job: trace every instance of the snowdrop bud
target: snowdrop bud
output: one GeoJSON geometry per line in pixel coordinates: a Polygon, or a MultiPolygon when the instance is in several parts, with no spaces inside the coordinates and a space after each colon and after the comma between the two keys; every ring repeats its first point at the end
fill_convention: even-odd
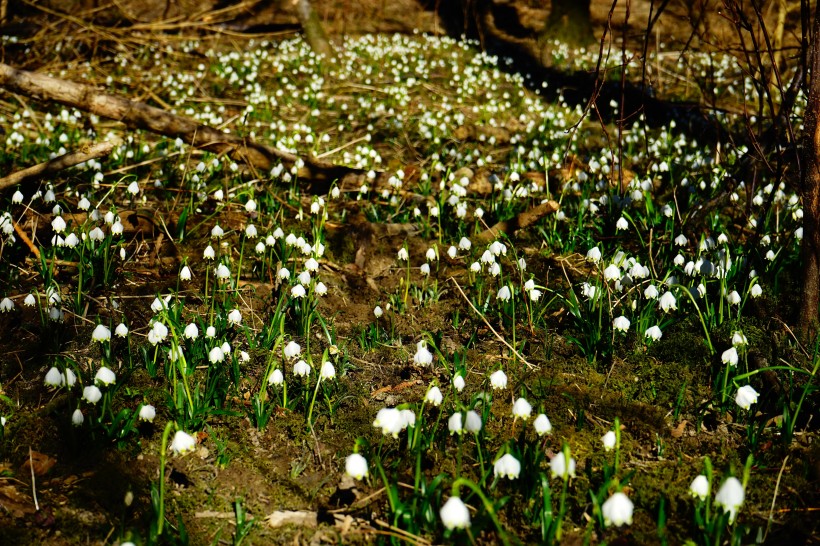
{"type": "Polygon", "coordinates": [[[615,447],[616,441],[616,436],[615,432],[610,430],[601,438],[602,443],[604,447],[605,451],[611,451],[615,447]]]}
{"type": "Polygon", "coordinates": [[[546,434],[550,434],[552,430],[552,426],[549,420],[546,415],[542,413],[537,416],[533,423],[534,428],[538,436],[542,436],[546,434]]]}
{"type": "Polygon", "coordinates": [[[730,514],[729,522],[733,523],[736,518],[739,508],[743,504],[745,497],[745,493],[741,483],[736,477],[729,477],[722,485],[715,498],[715,504],[721,507],[730,514]]]}
{"type": "Polygon", "coordinates": [[[347,456],[345,463],[345,473],[354,479],[361,480],[368,475],[368,467],[366,459],[361,455],[357,453],[347,456]]]}
{"type": "Polygon", "coordinates": [[[507,385],[507,377],[503,370],[498,370],[490,376],[491,387],[495,390],[502,389],[500,390],[506,389],[507,385]]]}
{"type": "Polygon", "coordinates": [[[690,494],[704,502],[709,494],[710,489],[710,485],[706,476],[704,475],[698,475],[691,483],[689,487],[690,494]]]}
{"type": "Polygon", "coordinates": [[[448,530],[469,528],[471,524],[469,510],[463,502],[458,496],[451,496],[440,510],[440,516],[443,524],[448,530]]]}
{"type": "Polygon", "coordinates": [[[737,351],[735,347],[731,347],[722,353],[721,359],[723,363],[732,366],[737,366],[738,360],[738,355],[737,351]]]}
{"type": "Polygon", "coordinates": [[[525,398],[521,397],[516,400],[513,405],[512,411],[514,418],[520,418],[523,420],[527,420],[531,415],[532,407],[529,403],[525,398]]]}
{"type": "Polygon", "coordinates": [[[465,380],[463,376],[459,374],[457,375],[456,375],[453,381],[453,387],[459,392],[461,392],[465,387],[465,380]]]}
{"type": "Polygon", "coordinates": [[[175,455],[184,455],[194,450],[196,445],[196,439],[183,431],[177,431],[173,438],[170,448],[175,455]]]}
{"type": "Polygon", "coordinates": [[[374,309],[373,313],[377,319],[383,316],[383,311],[381,307],[377,305],[374,309]]]}
{"type": "Polygon", "coordinates": [[[153,422],[156,415],[156,411],[153,405],[145,404],[140,408],[139,415],[139,419],[145,421],[149,422],[153,422]]]}
{"type": "Polygon", "coordinates": [[[443,399],[443,395],[441,391],[438,386],[431,386],[428,390],[425,396],[425,402],[426,402],[434,406],[438,406],[442,403],[443,399]]]}
{"type": "Polygon", "coordinates": [[[503,478],[516,479],[520,476],[521,464],[512,454],[507,453],[497,460],[494,465],[494,476],[503,478]]]}
{"type": "Polygon", "coordinates": [[[84,416],[81,410],[78,407],[73,413],[71,419],[73,425],[78,427],[82,425],[84,421],[84,416]]]}
{"type": "Polygon", "coordinates": [[[735,401],[738,406],[746,410],[750,409],[751,405],[757,402],[759,394],[751,385],[746,385],[739,388],[735,397],[735,401]]]}
{"type": "Polygon", "coordinates": [[[602,514],[604,518],[605,526],[613,525],[619,527],[625,524],[631,525],[633,516],[634,505],[630,499],[622,492],[616,492],[601,506],[602,514]]]}

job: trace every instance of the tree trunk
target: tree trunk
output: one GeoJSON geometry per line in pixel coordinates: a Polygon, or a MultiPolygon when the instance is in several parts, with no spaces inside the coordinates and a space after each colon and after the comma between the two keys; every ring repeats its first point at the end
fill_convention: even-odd
{"type": "Polygon", "coordinates": [[[594,41],[594,35],[591,22],[591,0],[552,0],[550,13],[545,27],[541,35],[542,39],[557,39],[575,46],[588,45],[594,41]]]}
{"type": "Polygon", "coordinates": [[[319,18],[312,6],[309,0],[295,0],[296,13],[308,44],[315,53],[326,58],[330,58],[334,57],[334,49],[330,43],[319,18]]]}
{"type": "Polygon", "coordinates": [[[820,303],[820,9],[815,14],[809,52],[809,92],[805,114],[802,153],[801,191],[803,203],[803,232],[802,249],[804,268],[803,288],[799,329],[807,341],[811,341],[818,332],[818,307],[820,303]]]}

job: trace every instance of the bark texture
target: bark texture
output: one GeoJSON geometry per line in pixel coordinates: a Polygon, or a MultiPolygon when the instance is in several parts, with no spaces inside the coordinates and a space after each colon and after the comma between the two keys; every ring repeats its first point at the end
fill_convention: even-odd
{"type": "Polygon", "coordinates": [[[548,39],[558,39],[572,45],[587,45],[595,41],[591,20],[591,0],[552,0],[550,13],[542,37],[548,39]]]}
{"type": "Polygon", "coordinates": [[[308,0],[296,0],[295,4],[297,15],[305,37],[305,39],[313,51],[317,54],[329,58],[334,57],[334,50],[325,32],[321,22],[310,1],[308,0]]]}
{"type": "Polygon", "coordinates": [[[96,159],[110,154],[116,144],[115,142],[106,141],[106,142],[99,143],[87,146],[78,151],[62,155],[50,160],[14,173],[0,179],[0,191],[16,186],[20,184],[41,178],[45,176],[93,159],[96,159]]]}
{"type": "Polygon", "coordinates": [[[804,267],[803,288],[799,329],[809,342],[818,333],[818,308],[820,300],[820,9],[815,14],[809,54],[810,72],[808,101],[804,119],[804,130],[802,148],[803,167],[801,185],[803,204],[803,233],[802,248],[804,267]]]}

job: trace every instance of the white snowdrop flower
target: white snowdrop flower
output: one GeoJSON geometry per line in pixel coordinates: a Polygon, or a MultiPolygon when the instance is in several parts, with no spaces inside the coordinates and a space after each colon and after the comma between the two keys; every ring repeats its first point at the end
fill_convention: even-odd
{"type": "Polygon", "coordinates": [[[108,386],[116,382],[116,376],[114,372],[107,367],[103,366],[97,372],[94,379],[95,383],[99,383],[104,386],[108,386]]]}
{"type": "Polygon", "coordinates": [[[399,261],[408,261],[409,257],[408,250],[404,247],[402,247],[398,252],[397,256],[399,261]]]}
{"type": "Polygon", "coordinates": [[[480,431],[482,427],[482,422],[481,418],[478,413],[470,409],[466,414],[465,422],[464,427],[466,431],[476,433],[480,431]]]}
{"type": "Polygon", "coordinates": [[[586,259],[594,263],[598,263],[601,259],[602,255],[601,251],[597,246],[588,250],[586,255],[586,259]]]}
{"type": "Polygon", "coordinates": [[[514,401],[512,409],[512,413],[515,419],[519,418],[523,420],[527,420],[531,416],[532,410],[532,406],[525,398],[521,397],[514,401]]]}
{"type": "Polygon", "coordinates": [[[335,379],[336,375],[335,367],[333,365],[330,361],[324,361],[320,369],[320,375],[321,379],[326,380],[335,379]]]}
{"type": "Polygon", "coordinates": [[[624,332],[628,331],[631,323],[627,317],[623,316],[616,317],[613,321],[613,328],[619,331],[624,332]]]}
{"type": "Polygon", "coordinates": [[[501,269],[500,265],[496,262],[495,262],[490,265],[489,270],[488,270],[491,275],[491,276],[496,277],[500,274],[501,270],[501,269]]]}
{"type": "Polygon", "coordinates": [[[746,385],[739,388],[735,397],[735,401],[739,407],[748,410],[752,404],[757,403],[759,393],[754,388],[749,385],[746,385]]]}
{"type": "Polygon", "coordinates": [[[249,353],[243,350],[241,351],[240,352],[240,360],[245,363],[251,362],[250,361],[250,357],[249,353]]]}
{"type": "Polygon", "coordinates": [[[180,270],[179,277],[181,281],[190,281],[192,277],[192,274],[190,268],[186,265],[180,270]]]}
{"type": "Polygon", "coordinates": [[[78,407],[72,414],[71,421],[73,425],[78,427],[82,425],[84,421],[84,416],[81,410],[78,407]]]}
{"type": "Polygon", "coordinates": [[[506,389],[507,385],[507,377],[503,370],[499,369],[490,376],[491,387],[495,390],[501,390],[506,389]]]}
{"type": "Polygon", "coordinates": [[[272,371],[268,378],[268,385],[277,386],[284,384],[284,376],[282,372],[277,368],[272,371]]]}
{"type": "Polygon", "coordinates": [[[432,261],[437,260],[438,256],[435,248],[431,247],[429,248],[428,248],[426,252],[425,257],[428,262],[432,261]]]}
{"type": "Polygon", "coordinates": [[[216,266],[215,273],[216,278],[223,281],[228,279],[231,277],[231,273],[228,267],[225,264],[221,263],[216,266]]]}
{"type": "Polygon", "coordinates": [[[224,193],[222,189],[218,189],[213,193],[213,197],[216,201],[221,202],[224,198],[224,193]]]}
{"type": "Polygon", "coordinates": [[[722,485],[718,491],[715,498],[715,504],[722,507],[730,515],[729,522],[733,523],[737,516],[738,511],[745,499],[745,493],[741,483],[736,477],[729,477],[722,485]]]}
{"type": "Polygon", "coordinates": [[[621,276],[621,272],[619,268],[614,264],[610,264],[604,271],[604,279],[608,281],[616,280],[620,280],[621,276]]]}
{"type": "Polygon", "coordinates": [[[674,215],[674,210],[669,204],[666,204],[662,207],[661,211],[665,218],[670,218],[674,215]]]}
{"type": "Polygon", "coordinates": [[[150,404],[145,404],[140,408],[138,416],[140,420],[149,422],[153,422],[156,415],[156,411],[154,406],[150,404]]]}
{"type": "Polygon", "coordinates": [[[319,296],[323,296],[328,293],[326,292],[328,291],[327,287],[324,283],[320,281],[315,285],[314,289],[314,293],[319,296]]]}
{"type": "MultiPolygon", "coordinates": [[[[71,249],[75,248],[79,244],[80,240],[75,233],[71,233],[66,236],[62,246],[65,246],[71,249]]],[[[57,246],[61,246],[58,239],[57,246]]]]}
{"type": "Polygon", "coordinates": [[[500,288],[498,292],[497,297],[500,301],[504,301],[505,302],[510,300],[512,295],[509,286],[505,285],[500,288]]]}
{"type": "Polygon", "coordinates": [[[65,378],[63,374],[55,367],[51,367],[48,371],[45,377],[44,384],[50,387],[58,387],[62,386],[65,382],[65,378]]]}
{"type": "Polygon", "coordinates": [[[94,385],[84,387],[83,392],[82,398],[88,402],[92,404],[96,404],[102,397],[102,393],[100,389],[94,385]]]}
{"type": "Polygon", "coordinates": [[[406,418],[403,416],[401,411],[395,408],[381,408],[378,412],[373,424],[374,427],[381,429],[384,435],[392,435],[395,439],[401,431],[406,427],[406,418]]]}
{"type": "Polygon", "coordinates": [[[105,236],[104,232],[98,227],[94,227],[89,233],[89,238],[93,241],[100,241],[104,240],[105,236]]]}
{"type": "Polygon", "coordinates": [[[427,348],[425,340],[422,340],[417,343],[417,350],[415,354],[413,359],[414,363],[419,365],[426,366],[431,364],[433,359],[433,355],[427,348]]]}
{"type": "Polygon", "coordinates": [[[425,402],[429,403],[434,406],[438,406],[442,403],[443,399],[443,395],[439,387],[434,385],[429,388],[425,396],[425,402]]]}
{"type": "Polygon", "coordinates": [[[525,271],[527,267],[526,262],[526,260],[522,257],[520,258],[519,258],[517,262],[520,270],[523,271],[525,271]]]}
{"type": "Polygon", "coordinates": [[[460,374],[458,374],[454,377],[453,382],[453,386],[458,392],[462,392],[465,387],[466,386],[464,377],[460,374]]]}
{"type": "Polygon", "coordinates": [[[197,339],[199,332],[197,325],[194,323],[189,323],[185,328],[183,332],[184,337],[188,339],[193,340],[197,339]]]}
{"type": "Polygon", "coordinates": [[[447,253],[448,255],[451,259],[455,259],[457,257],[458,251],[457,247],[455,246],[450,246],[448,249],[447,253]]]}
{"type": "Polygon", "coordinates": [[[511,454],[507,453],[498,459],[494,464],[494,476],[509,479],[516,479],[519,477],[521,469],[521,463],[511,454]]]}
{"type": "Polygon", "coordinates": [[[534,289],[536,285],[533,279],[530,279],[525,282],[524,287],[525,291],[530,291],[534,289]]]}
{"type": "Polygon", "coordinates": [[[227,356],[231,353],[231,345],[226,340],[220,347],[224,355],[227,356]]]}
{"type": "Polygon", "coordinates": [[[27,307],[32,307],[36,304],[36,299],[34,295],[30,293],[24,298],[23,305],[27,307]]]}
{"type": "Polygon", "coordinates": [[[443,524],[448,530],[459,529],[464,529],[470,527],[471,523],[469,510],[463,502],[458,496],[451,496],[440,510],[440,516],[443,524]]]}
{"type": "MultiPolygon", "coordinates": [[[[87,211],[90,208],[91,204],[89,200],[84,196],[83,196],[78,203],[77,207],[81,210],[87,211]]],[[[20,194],[20,201],[17,202],[22,202],[22,194],[20,194]]],[[[12,199],[12,202],[14,202],[14,199],[12,199]]]]}
{"type": "MultiPolygon", "coordinates": [[[[23,202],[24,196],[18,189],[13,195],[12,198],[12,203],[15,204],[19,204],[23,202]]],[[[87,211],[87,207],[86,206],[86,209],[82,209],[87,211]]],[[[82,203],[82,199],[81,202],[79,203],[82,203]]]]}
{"type": "Polygon", "coordinates": [[[479,219],[482,219],[484,214],[484,210],[482,208],[478,207],[477,207],[474,213],[475,217],[479,219]]]}
{"type": "Polygon", "coordinates": [[[290,272],[287,268],[283,267],[279,269],[277,273],[277,277],[282,280],[288,280],[290,277],[290,272]]]}
{"type": "Polygon", "coordinates": [[[377,305],[374,309],[373,311],[374,315],[377,319],[382,317],[383,315],[383,310],[381,307],[377,305]]]}
{"type": "Polygon", "coordinates": [[[493,254],[488,250],[487,251],[486,249],[480,258],[481,263],[490,264],[495,262],[495,258],[493,254]]]}
{"type": "Polygon", "coordinates": [[[733,331],[731,342],[734,347],[738,347],[748,345],[748,340],[742,331],[733,331]]]}
{"type": "Polygon", "coordinates": [[[224,235],[224,230],[217,224],[212,228],[211,233],[211,238],[215,238],[218,239],[223,237],[224,235]]]}
{"type": "Polygon", "coordinates": [[[546,434],[550,434],[552,430],[552,426],[551,423],[546,415],[542,413],[537,416],[533,423],[534,428],[538,436],[542,436],[546,434]]]}
{"type": "Polygon", "coordinates": [[[127,188],[127,192],[133,196],[135,196],[140,193],[140,188],[138,182],[134,181],[129,184],[127,188]]]}
{"type": "Polygon", "coordinates": [[[245,228],[245,236],[250,239],[256,238],[258,236],[258,232],[256,227],[252,224],[248,224],[245,228]]]}
{"type": "Polygon", "coordinates": [[[697,293],[700,298],[701,296],[701,298],[705,296],[707,290],[705,285],[701,282],[696,288],[697,293]]]}
{"type": "Polygon", "coordinates": [[[685,246],[689,243],[687,239],[683,234],[679,234],[674,240],[674,243],[678,246],[685,246]]]}
{"type": "Polygon", "coordinates": [[[298,299],[306,297],[306,291],[303,285],[298,284],[293,286],[291,290],[291,296],[298,299]]]}
{"type": "Polygon", "coordinates": [[[437,206],[433,206],[429,209],[429,213],[431,217],[439,217],[439,212],[440,214],[439,207],[437,206]]]}
{"type": "Polygon", "coordinates": [[[331,198],[336,199],[340,196],[340,190],[338,186],[334,186],[332,190],[331,191],[331,198]]]}
{"type": "Polygon", "coordinates": [[[213,364],[215,364],[223,361],[225,356],[223,351],[222,351],[221,347],[213,347],[209,352],[209,361],[213,364]]]}
{"type": "Polygon", "coordinates": [[[203,253],[203,255],[204,259],[209,260],[213,260],[215,257],[215,252],[212,246],[208,245],[205,249],[203,253]]]}
{"type": "Polygon", "coordinates": [[[625,524],[631,525],[632,523],[634,506],[631,500],[622,492],[616,492],[606,501],[602,504],[601,508],[604,519],[605,526],[613,525],[619,527],[625,524]]]}
{"type": "MultiPolygon", "coordinates": [[[[14,303],[10,298],[6,297],[0,301],[0,312],[11,312],[14,308],[14,303]]],[[[110,338],[110,331],[109,336],[110,338]]]]}
{"type": "Polygon", "coordinates": [[[678,266],[678,267],[682,266],[685,262],[685,257],[681,254],[677,254],[673,260],[674,265],[678,266]]]}
{"type": "Polygon", "coordinates": [[[301,359],[295,363],[292,370],[294,375],[301,377],[306,377],[310,374],[311,368],[309,364],[305,361],[301,359]]]}
{"type": "Polygon", "coordinates": [[[660,297],[659,304],[660,308],[665,312],[669,312],[677,309],[676,304],[676,298],[671,292],[667,291],[660,297]]]}
{"type": "Polygon", "coordinates": [[[459,242],[458,244],[459,248],[465,251],[469,251],[472,245],[471,241],[467,238],[466,237],[462,237],[459,242]]]}
{"type": "Polygon", "coordinates": [[[407,409],[401,409],[400,413],[402,421],[402,429],[409,427],[414,427],[416,419],[415,413],[411,410],[407,409]]]}
{"type": "Polygon", "coordinates": [[[209,339],[213,339],[216,335],[216,328],[213,326],[209,326],[206,328],[205,337],[209,339]]]}
{"type": "Polygon", "coordinates": [[[234,309],[228,314],[227,319],[230,324],[237,325],[241,324],[242,320],[242,314],[238,309],[234,309]]]}
{"type": "Polygon", "coordinates": [[[627,230],[629,227],[628,221],[622,216],[623,217],[620,217],[616,223],[616,230],[620,231],[623,230],[627,230]]]}
{"type": "Polygon", "coordinates": [[[470,271],[474,273],[478,273],[481,269],[481,265],[477,262],[473,262],[470,267],[470,271]]]}
{"type": "Polygon", "coordinates": [[[318,262],[315,258],[312,257],[305,261],[305,267],[308,272],[314,272],[318,271],[319,267],[319,263],[318,262]]]}
{"type": "Polygon", "coordinates": [[[705,501],[710,491],[710,485],[706,475],[698,475],[691,483],[689,487],[690,494],[694,497],[698,498],[701,501],[705,501]]]}
{"type": "Polygon", "coordinates": [[[772,249],[768,250],[765,256],[765,258],[769,261],[773,261],[776,257],[776,255],[772,249]]]}
{"type": "Polygon", "coordinates": [[[196,443],[196,439],[183,431],[177,431],[174,436],[170,448],[174,455],[184,455],[195,450],[196,443]]]}
{"type": "Polygon", "coordinates": [[[290,341],[284,348],[284,357],[291,360],[297,357],[301,354],[301,348],[299,344],[294,341],[290,341]]]}
{"type": "Polygon", "coordinates": [[[463,418],[462,413],[458,412],[451,415],[448,420],[448,430],[452,436],[452,434],[461,434],[463,431],[463,418]]]}
{"type": "Polygon", "coordinates": [[[361,454],[355,453],[348,456],[345,461],[345,471],[347,475],[357,480],[361,480],[368,475],[368,464],[365,458],[361,454]]]}
{"type": "Polygon", "coordinates": [[[494,241],[489,247],[489,251],[496,257],[502,254],[506,255],[506,245],[505,245],[499,241],[494,241]]]}
{"type": "Polygon", "coordinates": [[[741,297],[737,291],[733,290],[727,297],[727,300],[730,305],[738,305],[741,301],[741,297]]]}
{"type": "Polygon", "coordinates": [[[615,446],[616,442],[616,436],[615,432],[610,430],[601,438],[602,443],[604,448],[607,452],[612,450],[615,446]]]}
{"type": "Polygon", "coordinates": [[[111,226],[111,231],[112,235],[114,235],[118,236],[122,234],[124,230],[124,227],[122,223],[118,220],[116,220],[111,226]]]}
{"type": "Polygon", "coordinates": [[[654,325],[646,329],[644,334],[646,338],[652,341],[656,341],[660,340],[662,336],[662,332],[658,325],[654,325]]]}
{"type": "Polygon", "coordinates": [[[722,362],[730,366],[737,366],[738,360],[739,359],[737,351],[735,347],[731,347],[722,353],[721,358],[722,362]]]}
{"type": "Polygon", "coordinates": [[[562,478],[566,475],[571,477],[575,477],[575,472],[576,462],[574,458],[570,457],[568,463],[565,459],[565,455],[563,451],[556,454],[550,461],[550,467],[552,478],[558,477],[562,478]]]}
{"type": "Polygon", "coordinates": [[[750,290],[750,293],[751,297],[756,298],[763,294],[761,293],[763,292],[762,287],[758,284],[754,284],[750,290]]]}
{"type": "Polygon", "coordinates": [[[51,223],[52,228],[55,233],[63,233],[66,227],[66,223],[64,219],[60,216],[56,216],[51,223]]]}
{"type": "Polygon", "coordinates": [[[129,331],[127,326],[123,323],[119,323],[115,329],[114,334],[119,337],[121,338],[125,338],[127,336],[129,331]]]}
{"type": "Polygon", "coordinates": [[[257,208],[257,204],[256,203],[253,199],[249,199],[246,203],[245,206],[245,210],[250,213],[255,212],[257,208]]]}
{"type": "Polygon", "coordinates": [[[420,273],[425,276],[429,276],[431,271],[429,263],[425,263],[420,266],[420,273]]]}

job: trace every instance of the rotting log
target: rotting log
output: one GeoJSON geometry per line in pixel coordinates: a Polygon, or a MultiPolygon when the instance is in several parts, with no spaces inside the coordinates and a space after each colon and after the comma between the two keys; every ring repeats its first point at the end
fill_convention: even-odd
{"type": "Polygon", "coordinates": [[[90,160],[109,155],[116,145],[117,141],[107,141],[99,143],[87,145],[77,151],[58,156],[50,160],[13,173],[0,179],[0,192],[23,183],[32,181],[90,160]]]}
{"type": "Polygon", "coordinates": [[[491,242],[499,237],[502,233],[511,237],[515,231],[526,228],[535,223],[545,216],[559,211],[559,205],[556,201],[548,200],[534,207],[520,213],[512,219],[499,222],[477,235],[476,239],[479,243],[484,244],[491,242]]]}
{"type": "Polygon", "coordinates": [[[335,180],[340,181],[349,175],[360,176],[363,171],[318,160],[311,157],[303,157],[230,133],[226,133],[212,127],[143,103],[108,94],[90,86],[48,76],[43,74],[17,69],[6,64],[0,63],[0,87],[37,99],[55,102],[123,123],[129,127],[141,129],[173,138],[178,138],[195,147],[219,153],[226,153],[256,169],[267,170],[279,161],[290,168],[301,159],[303,166],[299,173],[299,178],[306,178],[325,187],[335,180]]]}

